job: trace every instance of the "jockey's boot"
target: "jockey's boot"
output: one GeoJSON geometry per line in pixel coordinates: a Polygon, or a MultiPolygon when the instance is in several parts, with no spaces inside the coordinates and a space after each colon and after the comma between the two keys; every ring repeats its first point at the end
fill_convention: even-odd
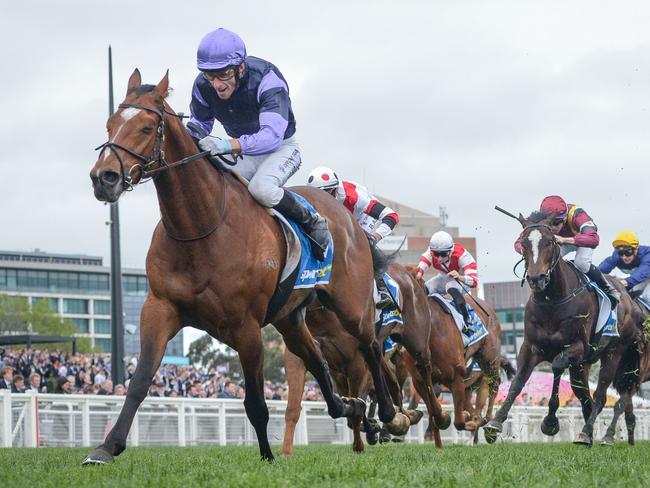
{"type": "Polygon", "coordinates": [[[330,235],[326,220],[317,213],[313,213],[299,200],[290,192],[285,190],[282,198],[279,203],[273,207],[284,216],[296,222],[306,234],[310,237],[312,254],[318,261],[323,261],[325,257],[330,235]]]}
{"type": "Polygon", "coordinates": [[[451,287],[448,291],[454,300],[456,308],[463,317],[464,321],[463,333],[469,337],[473,332],[468,310],[467,309],[466,302],[463,293],[459,289],[451,287]]]}
{"type": "Polygon", "coordinates": [[[606,280],[599,268],[592,264],[589,271],[588,270],[587,276],[599,286],[606,294],[609,298],[613,309],[616,307],[621,298],[620,292],[606,280]]]}
{"type": "Polygon", "coordinates": [[[385,283],[383,277],[377,275],[375,279],[379,296],[379,300],[376,305],[378,309],[382,309],[388,305],[393,304],[397,306],[394,302],[392,297],[389,292],[385,283]]]}

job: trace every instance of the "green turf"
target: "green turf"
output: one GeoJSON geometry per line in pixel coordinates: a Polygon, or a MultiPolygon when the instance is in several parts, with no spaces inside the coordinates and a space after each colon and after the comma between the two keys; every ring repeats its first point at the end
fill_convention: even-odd
{"type": "Polygon", "coordinates": [[[160,488],[175,486],[283,486],[316,488],[323,486],[385,486],[389,487],[442,486],[463,486],[467,488],[487,486],[551,486],[555,488],[586,486],[650,486],[650,442],[641,442],[633,448],[619,442],[614,448],[595,447],[590,450],[569,444],[501,444],[475,447],[448,446],[440,452],[430,445],[391,444],[380,446],[366,446],[366,452],[360,455],[353,454],[349,446],[315,446],[297,447],[293,458],[279,458],[272,464],[258,461],[257,447],[191,447],[129,448],[113,465],[81,467],[80,463],[89,449],[50,448],[46,449],[0,449],[0,486],[33,488],[43,486],[62,488],[92,486],[148,486],[160,488]]]}

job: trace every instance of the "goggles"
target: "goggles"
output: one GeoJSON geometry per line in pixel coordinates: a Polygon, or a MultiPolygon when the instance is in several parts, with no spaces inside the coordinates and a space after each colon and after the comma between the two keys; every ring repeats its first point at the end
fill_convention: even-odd
{"type": "Polygon", "coordinates": [[[562,217],[558,218],[556,218],[552,220],[551,224],[554,226],[560,225],[564,223],[565,219],[562,217]]]}
{"type": "Polygon", "coordinates": [[[445,257],[449,255],[450,253],[450,251],[432,251],[434,256],[437,257],[445,257]]]}
{"type": "Polygon", "coordinates": [[[635,254],[635,250],[631,248],[620,248],[616,250],[616,251],[619,256],[623,256],[630,257],[634,255],[635,254]]]}
{"type": "Polygon", "coordinates": [[[206,72],[202,72],[202,75],[207,81],[212,82],[216,79],[222,81],[226,81],[234,77],[236,71],[236,67],[230,67],[223,70],[206,72]]]}

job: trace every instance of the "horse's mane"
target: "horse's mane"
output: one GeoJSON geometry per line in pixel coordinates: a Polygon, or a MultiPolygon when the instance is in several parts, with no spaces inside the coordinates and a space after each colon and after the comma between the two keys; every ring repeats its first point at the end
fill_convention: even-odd
{"type": "Polygon", "coordinates": [[[548,212],[543,210],[535,210],[526,219],[528,222],[536,224],[542,222],[551,218],[554,214],[548,212]]]}
{"type": "Polygon", "coordinates": [[[389,265],[396,259],[398,254],[400,251],[402,246],[400,245],[398,249],[390,254],[386,253],[377,247],[376,243],[375,245],[370,245],[373,264],[373,269],[376,276],[382,276],[386,272],[389,265]]]}

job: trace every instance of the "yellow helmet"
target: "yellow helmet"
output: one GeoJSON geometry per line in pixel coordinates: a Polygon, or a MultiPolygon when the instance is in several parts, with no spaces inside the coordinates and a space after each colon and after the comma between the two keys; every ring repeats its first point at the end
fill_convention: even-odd
{"type": "Polygon", "coordinates": [[[639,245],[639,241],[637,235],[631,231],[625,230],[618,234],[612,243],[613,247],[631,247],[636,249],[639,245]]]}

